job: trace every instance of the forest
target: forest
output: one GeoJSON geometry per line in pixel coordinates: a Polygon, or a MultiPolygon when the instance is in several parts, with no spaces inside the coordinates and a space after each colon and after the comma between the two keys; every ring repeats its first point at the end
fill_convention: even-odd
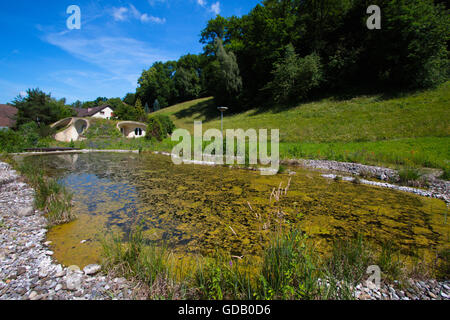
{"type": "Polygon", "coordinates": [[[234,16],[226,18],[219,15],[210,21],[202,31],[200,41],[204,46],[202,54],[187,54],[177,61],[157,62],[142,73],[135,93],[130,93],[125,99],[132,105],[137,98],[145,105],[159,109],[181,102],[207,96],[215,96],[216,104],[231,106],[237,111],[255,107],[288,106],[324,92],[345,93],[351,90],[381,91],[388,89],[411,90],[434,87],[448,80],[449,69],[447,45],[450,33],[449,12],[443,1],[423,0],[339,0],[264,0],[248,14],[241,17],[234,16]],[[377,5],[381,8],[382,26],[380,30],[369,30],[366,25],[368,17],[367,8],[371,5],[377,5]]]}

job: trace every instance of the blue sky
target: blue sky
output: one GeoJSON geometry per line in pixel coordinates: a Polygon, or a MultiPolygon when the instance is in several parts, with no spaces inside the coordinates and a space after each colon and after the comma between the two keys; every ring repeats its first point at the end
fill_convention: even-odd
{"type": "Polygon", "coordinates": [[[226,17],[233,15],[239,16],[248,13],[260,0],[138,0],[134,1],[112,0],[93,1],[89,0],[41,0],[37,1],[23,0],[13,0],[0,2],[0,103],[11,102],[17,95],[22,94],[29,88],[39,88],[57,98],[65,97],[69,103],[79,100],[83,101],[92,100],[99,96],[114,97],[122,97],[128,92],[134,92],[137,85],[137,80],[143,69],[147,69],[156,61],[174,60],[187,53],[200,53],[203,45],[199,43],[201,30],[206,26],[207,21],[219,14],[226,17]],[[70,15],[65,12],[70,5],[78,5],[81,10],[81,30],[69,30],[65,24],[70,15]]]}

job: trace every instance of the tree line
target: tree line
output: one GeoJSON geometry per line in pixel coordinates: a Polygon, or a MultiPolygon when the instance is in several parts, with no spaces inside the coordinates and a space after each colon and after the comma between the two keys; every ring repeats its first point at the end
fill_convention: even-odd
{"type": "Polygon", "coordinates": [[[241,17],[234,16],[226,18],[219,15],[210,21],[202,31],[200,41],[204,46],[203,52],[197,55],[189,54],[182,57],[177,61],[157,62],[141,74],[134,97],[140,99],[142,103],[151,106],[157,101],[161,108],[184,101],[207,96],[214,96],[217,104],[226,104],[241,109],[270,104],[284,105],[298,102],[319,92],[342,92],[352,87],[414,89],[434,87],[448,79],[449,70],[447,45],[450,33],[449,12],[444,1],[419,0],[265,0],[252,9],[250,13],[241,17]],[[366,12],[369,5],[379,5],[382,13],[382,30],[369,30],[365,24],[369,16],[366,12]]]}

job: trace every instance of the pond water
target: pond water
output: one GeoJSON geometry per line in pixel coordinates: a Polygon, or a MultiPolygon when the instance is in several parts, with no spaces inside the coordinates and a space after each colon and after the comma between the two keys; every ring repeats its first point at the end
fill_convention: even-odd
{"type": "Polygon", "coordinates": [[[164,243],[180,254],[211,254],[218,248],[226,250],[237,256],[257,255],[265,244],[267,233],[281,220],[304,231],[317,242],[319,248],[325,251],[333,239],[349,237],[360,231],[369,239],[376,241],[390,241],[409,253],[420,253],[431,257],[439,250],[449,247],[449,226],[446,222],[447,208],[443,201],[425,198],[397,191],[325,179],[317,172],[294,168],[296,175],[263,176],[256,172],[219,166],[214,167],[195,165],[173,165],[169,157],[160,155],[114,154],[90,154],[35,156],[24,160],[44,169],[48,175],[55,177],[74,193],[74,210],[79,218],[73,222],[52,228],[48,234],[56,259],[66,265],[76,264],[81,267],[100,261],[101,250],[100,239],[113,232],[126,236],[131,228],[137,225],[143,225],[145,238],[150,242],[164,243]],[[281,184],[284,189],[291,178],[289,190],[278,202],[270,201],[272,190],[281,184]]]}

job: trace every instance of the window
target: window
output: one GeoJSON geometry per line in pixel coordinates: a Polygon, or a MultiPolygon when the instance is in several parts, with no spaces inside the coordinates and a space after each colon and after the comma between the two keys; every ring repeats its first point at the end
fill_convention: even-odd
{"type": "Polygon", "coordinates": [[[143,130],[140,128],[136,128],[135,131],[135,135],[138,136],[142,136],[143,134],[143,130]]]}

